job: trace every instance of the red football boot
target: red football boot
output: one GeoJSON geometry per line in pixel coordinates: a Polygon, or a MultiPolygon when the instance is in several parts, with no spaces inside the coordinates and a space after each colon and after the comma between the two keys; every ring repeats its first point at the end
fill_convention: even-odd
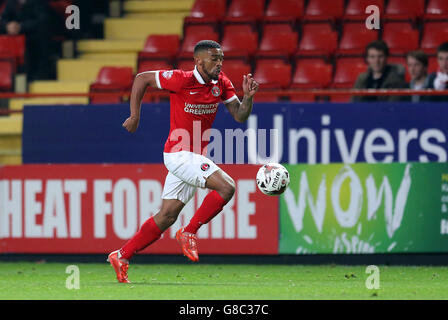
{"type": "Polygon", "coordinates": [[[116,273],[118,282],[123,283],[129,283],[127,272],[129,267],[129,263],[126,262],[119,258],[119,250],[118,250],[109,254],[107,261],[111,264],[114,269],[116,273]]]}
{"type": "Polygon", "coordinates": [[[182,250],[185,256],[187,256],[191,261],[195,262],[199,261],[198,253],[197,248],[197,238],[195,234],[184,232],[184,228],[182,228],[177,231],[176,236],[178,243],[182,246],[182,250]]]}

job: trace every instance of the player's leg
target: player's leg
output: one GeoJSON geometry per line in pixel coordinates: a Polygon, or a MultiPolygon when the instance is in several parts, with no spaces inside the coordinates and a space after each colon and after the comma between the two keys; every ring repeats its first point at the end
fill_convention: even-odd
{"type": "Polygon", "coordinates": [[[206,224],[216,216],[230,200],[233,196],[235,191],[235,184],[233,179],[226,173],[222,169],[218,169],[209,176],[206,179],[205,187],[212,190],[204,199],[201,205],[196,212],[189,223],[184,229],[185,232],[196,234],[201,225],[206,224]]]}
{"type": "Polygon", "coordinates": [[[143,224],[135,235],[120,249],[110,253],[107,259],[115,270],[117,276],[117,280],[122,283],[130,283],[127,273],[129,266],[129,259],[137,252],[142,250],[160,238],[161,235],[177,218],[185,203],[175,199],[163,199],[160,211],[155,216],[150,218],[143,224]]]}
{"type": "Polygon", "coordinates": [[[195,235],[201,225],[207,223],[222,210],[224,206],[233,196],[235,189],[235,185],[233,179],[223,171],[212,161],[206,157],[195,153],[184,151],[173,153],[164,153],[165,164],[171,173],[189,185],[202,188],[208,188],[212,190],[205,198],[203,202],[189,223],[186,228],[181,228],[176,234],[176,238],[181,245],[183,253],[193,261],[198,261],[198,256],[195,235]]]}
{"type": "Polygon", "coordinates": [[[142,250],[159,239],[162,233],[174,223],[185,204],[189,201],[196,191],[196,187],[188,184],[184,182],[169,172],[165,180],[162,198],[162,203],[160,211],[155,215],[147,220],[141,227],[137,233],[120,249],[111,253],[108,258],[108,260],[114,268],[119,282],[124,282],[129,283],[127,276],[127,272],[129,265],[129,259],[137,252],[142,250]]]}
{"type": "Polygon", "coordinates": [[[165,180],[162,196],[162,204],[161,208],[157,214],[147,220],[141,227],[138,233],[122,247],[120,251],[122,258],[129,260],[135,253],[142,250],[160,238],[161,234],[167,229],[176,221],[178,216],[185,204],[189,201],[196,191],[196,187],[189,185],[171,173],[169,172],[165,180]]]}
{"type": "Polygon", "coordinates": [[[177,231],[176,238],[181,245],[183,253],[191,260],[195,262],[199,261],[197,246],[197,239],[196,234],[201,225],[208,223],[211,220],[220,212],[221,212],[224,206],[233,196],[235,189],[235,185],[233,179],[221,169],[217,168],[214,172],[205,178],[205,187],[213,190],[207,194],[198,210],[197,210],[187,226],[177,231]]]}
{"type": "Polygon", "coordinates": [[[175,199],[163,199],[161,209],[155,216],[151,217],[144,222],[140,229],[120,250],[121,258],[128,260],[136,253],[142,250],[160,238],[161,234],[174,223],[185,204],[179,200],[175,199]]]}

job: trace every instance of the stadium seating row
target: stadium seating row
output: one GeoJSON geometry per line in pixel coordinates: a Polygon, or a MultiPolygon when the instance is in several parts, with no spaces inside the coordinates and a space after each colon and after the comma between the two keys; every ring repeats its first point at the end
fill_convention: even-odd
{"type": "MultiPolygon", "coordinates": [[[[241,90],[243,75],[253,73],[255,78],[260,84],[261,91],[285,89],[324,89],[328,88],[339,89],[345,89],[352,88],[359,74],[366,71],[367,67],[363,58],[342,57],[337,59],[333,64],[324,59],[312,58],[298,59],[294,65],[284,60],[267,58],[258,60],[254,68],[244,60],[237,59],[226,61],[223,65],[223,71],[230,78],[237,89],[241,90]]],[[[109,92],[126,91],[131,88],[133,77],[132,68],[122,67],[105,67],[99,72],[97,80],[91,87],[91,92],[109,92]]],[[[141,64],[139,71],[173,69],[172,65],[163,60],[147,60],[141,64]]],[[[93,96],[92,103],[113,102],[119,102],[119,97],[93,96]]],[[[193,60],[184,60],[177,67],[183,70],[192,70],[194,66],[193,60]]],[[[405,71],[405,57],[394,57],[390,59],[390,63],[401,65],[405,71]]],[[[434,72],[437,68],[436,58],[430,58],[429,72],[434,72]]],[[[264,95],[262,101],[277,101],[277,94],[271,97],[264,95]]],[[[303,98],[292,97],[293,101],[299,99],[303,102],[303,98]]]]}
{"type": "Polygon", "coordinates": [[[281,24],[265,25],[260,41],[258,34],[246,25],[229,25],[225,28],[221,40],[218,33],[208,26],[195,26],[184,38],[182,42],[178,35],[152,35],[147,38],[145,45],[139,56],[139,61],[150,59],[166,59],[170,61],[190,58],[195,45],[199,40],[208,39],[220,42],[226,57],[236,57],[250,59],[255,56],[270,57],[313,56],[346,55],[362,55],[367,44],[372,41],[382,38],[388,45],[392,54],[404,54],[412,50],[416,50],[420,48],[428,54],[435,54],[438,46],[448,39],[448,22],[430,22],[426,23],[422,34],[409,23],[405,22],[384,23],[381,37],[378,31],[360,27],[359,23],[345,23],[340,36],[328,23],[305,24],[302,29],[301,36],[288,25],[281,24]]]}
{"type": "Polygon", "coordinates": [[[365,11],[368,6],[375,5],[380,9],[380,13],[385,15],[385,19],[396,20],[414,20],[420,18],[427,20],[439,19],[448,17],[448,3],[443,0],[429,0],[426,6],[426,0],[390,0],[386,2],[385,0],[348,0],[346,5],[346,0],[309,0],[307,6],[305,0],[270,0],[266,8],[266,0],[232,0],[228,8],[226,6],[226,0],[197,0],[194,4],[189,18],[186,19],[186,23],[194,23],[221,20],[224,22],[238,22],[254,20],[283,21],[287,21],[298,19],[307,21],[343,19],[365,19],[365,11]]]}
{"type": "MultiPolygon", "coordinates": [[[[437,63],[434,55],[438,46],[448,39],[448,22],[443,15],[448,14],[448,2],[433,0],[410,0],[406,2],[393,0],[338,0],[332,1],[306,0],[196,0],[189,16],[184,19],[184,39],[177,34],[147,36],[143,50],[139,52],[137,73],[145,71],[177,68],[190,71],[194,66],[192,54],[196,42],[205,39],[220,41],[227,60],[222,70],[232,79],[236,88],[241,88],[242,75],[252,72],[264,91],[283,89],[332,88],[351,88],[359,74],[367,69],[363,56],[367,43],[381,38],[389,45],[391,54],[390,62],[402,65],[405,71],[405,53],[419,48],[430,54],[429,73],[437,70],[437,63]],[[365,8],[372,4],[378,6],[383,15],[381,31],[364,28],[365,8]],[[337,20],[341,20],[338,25],[333,24],[337,20]]],[[[131,85],[133,76],[132,68],[104,68],[99,72],[97,80],[90,88],[90,92],[128,91],[131,85]]],[[[92,102],[112,102],[105,95],[92,98],[92,102]]],[[[262,100],[269,101],[278,100],[276,94],[271,97],[264,95],[262,100]]],[[[348,98],[342,96],[342,102],[348,98]]]]}

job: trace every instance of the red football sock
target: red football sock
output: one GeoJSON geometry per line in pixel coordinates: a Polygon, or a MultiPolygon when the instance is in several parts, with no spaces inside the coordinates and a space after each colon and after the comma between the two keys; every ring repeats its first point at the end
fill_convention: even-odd
{"type": "Polygon", "coordinates": [[[142,250],[151,244],[155,241],[159,239],[162,233],[161,231],[154,221],[153,217],[151,217],[142,225],[140,229],[120,250],[121,258],[125,259],[129,259],[138,251],[142,250]]]}
{"type": "Polygon", "coordinates": [[[198,230],[202,224],[206,224],[207,223],[220,212],[221,212],[224,206],[227,202],[221,197],[217,191],[211,191],[205,198],[203,202],[192,218],[189,224],[184,229],[184,231],[195,234],[198,230]]]}

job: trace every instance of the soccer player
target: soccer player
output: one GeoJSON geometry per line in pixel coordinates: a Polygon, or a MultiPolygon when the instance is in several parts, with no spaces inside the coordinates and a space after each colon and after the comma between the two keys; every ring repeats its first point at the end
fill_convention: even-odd
{"type": "Polygon", "coordinates": [[[145,248],[160,238],[161,234],[173,224],[184,206],[194,195],[197,187],[211,189],[187,226],[177,231],[176,238],[182,248],[184,255],[194,262],[199,261],[196,234],[200,226],[207,223],[220,212],[234,194],[235,186],[233,179],[206,156],[207,139],[202,138],[207,135],[206,130],[211,128],[217,111],[218,105],[221,99],[235,120],[242,123],[248,119],[253,107],[253,98],[259,86],[250,73],[243,76],[243,101],[239,101],[232,83],[221,70],[224,56],[220,44],[210,40],[204,40],[197,43],[194,49],[195,68],[191,71],[171,70],[148,71],[136,75],[133,85],[130,100],[130,117],[122,124],[131,134],[137,130],[140,119],[141,101],[148,86],[170,91],[170,132],[164,148],[164,164],[168,170],[162,195],[162,203],[160,211],[144,223],[136,234],[120,249],[109,254],[108,259],[115,271],[119,282],[129,283],[127,274],[130,258],[137,252],[145,248]],[[200,136],[195,132],[196,128],[200,128],[200,136]]]}

